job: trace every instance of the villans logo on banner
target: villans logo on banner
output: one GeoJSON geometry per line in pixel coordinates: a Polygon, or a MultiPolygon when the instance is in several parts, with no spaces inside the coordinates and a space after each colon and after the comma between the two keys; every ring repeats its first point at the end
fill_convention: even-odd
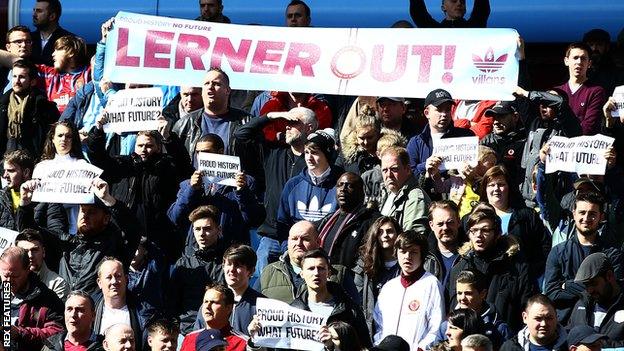
{"type": "Polygon", "coordinates": [[[494,74],[504,66],[508,58],[508,54],[504,53],[497,57],[495,55],[493,48],[489,47],[484,53],[483,57],[478,54],[473,53],[472,58],[474,66],[482,73],[472,78],[474,84],[485,84],[489,85],[496,84],[505,84],[505,76],[494,74]]]}

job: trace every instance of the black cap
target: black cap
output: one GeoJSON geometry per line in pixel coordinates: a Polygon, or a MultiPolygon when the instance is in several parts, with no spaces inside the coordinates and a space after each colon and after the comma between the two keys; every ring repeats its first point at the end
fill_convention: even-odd
{"type": "Polygon", "coordinates": [[[387,335],[380,343],[380,344],[372,348],[371,347],[371,351],[410,351],[410,345],[402,338],[396,335],[387,335]]]}
{"type": "Polygon", "coordinates": [[[595,331],[593,328],[587,325],[578,325],[571,329],[567,336],[567,340],[568,346],[579,346],[582,344],[586,345],[590,345],[602,339],[607,339],[606,335],[597,333],[595,331]]]}
{"type": "Polygon", "coordinates": [[[387,99],[385,100],[390,100],[392,101],[405,103],[405,98],[399,97],[389,97],[381,96],[383,97],[378,97],[376,100],[376,102],[380,102],[382,100],[387,99]]]}
{"type": "Polygon", "coordinates": [[[435,89],[428,94],[425,99],[424,106],[432,105],[437,107],[446,102],[454,102],[453,98],[449,92],[443,89],[435,89]]]}
{"type": "Polygon", "coordinates": [[[200,332],[196,339],[195,350],[200,351],[208,351],[212,350],[217,347],[222,346],[227,346],[228,344],[226,340],[222,336],[220,330],[216,329],[205,329],[200,332]]]}
{"type": "Polygon", "coordinates": [[[589,255],[583,260],[575,276],[574,281],[580,283],[584,283],[608,271],[609,270],[613,270],[613,267],[609,259],[605,254],[601,252],[597,252],[589,255]]]}
{"type": "Polygon", "coordinates": [[[491,117],[510,114],[516,112],[516,109],[513,101],[498,101],[495,105],[485,111],[485,116],[491,117]]]}
{"type": "Polygon", "coordinates": [[[593,189],[599,193],[603,193],[603,191],[598,183],[589,177],[583,176],[581,177],[580,177],[574,182],[573,187],[576,191],[581,185],[587,184],[593,187],[593,189]]]}

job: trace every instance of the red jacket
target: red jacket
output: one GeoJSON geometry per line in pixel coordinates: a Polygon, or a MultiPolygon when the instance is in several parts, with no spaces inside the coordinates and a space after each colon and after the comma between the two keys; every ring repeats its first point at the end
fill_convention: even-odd
{"type": "MultiPolygon", "coordinates": [[[[237,335],[231,333],[231,327],[228,323],[228,326],[220,330],[222,336],[228,344],[226,347],[226,351],[245,351],[246,349],[247,343],[244,339],[237,335]]],[[[183,340],[180,351],[196,351],[196,340],[199,335],[203,330],[198,330],[191,333],[187,334],[183,340]]]]}
{"type": "Polygon", "coordinates": [[[17,329],[17,335],[12,342],[17,343],[17,347],[14,351],[24,351],[41,350],[44,340],[57,333],[63,331],[64,306],[58,296],[37,278],[34,273],[30,273],[29,280],[30,286],[25,296],[19,296],[24,300],[19,306],[17,329]]]}
{"type": "Polygon", "coordinates": [[[455,105],[453,105],[451,112],[455,127],[470,129],[478,136],[480,140],[492,131],[493,117],[485,117],[485,111],[495,105],[497,101],[487,100],[483,100],[479,102],[472,116],[460,116],[456,115],[457,111],[457,106],[460,104],[461,100],[455,100],[455,105]]]}
{"type": "MultiPolygon", "coordinates": [[[[331,111],[326,103],[310,95],[307,101],[302,106],[310,109],[314,111],[316,115],[320,129],[331,128],[333,117],[331,111]]],[[[263,105],[260,112],[261,115],[265,115],[270,112],[279,112],[288,111],[288,99],[290,99],[288,92],[271,92],[272,98],[263,105]]],[[[270,122],[268,125],[263,128],[263,131],[266,141],[271,142],[277,141],[277,133],[284,133],[286,129],[286,121],[282,119],[278,119],[270,122]]]]}

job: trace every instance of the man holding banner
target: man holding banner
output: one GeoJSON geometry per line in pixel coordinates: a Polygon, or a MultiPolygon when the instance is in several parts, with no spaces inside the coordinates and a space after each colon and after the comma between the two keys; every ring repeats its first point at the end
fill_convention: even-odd
{"type": "Polygon", "coordinates": [[[51,233],[48,228],[38,227],[34,220],[32,197],[37,187],[37,181],[28,181],[22,185],[20,193],[20,206],[17,217],[18,228],[22,230],[26,228],[37,229],[49,244],[49,252],[61,252],[58,274],[69,284],[71,290],[82,290],[90,294],[94,294],[99,290],[96,282],[98,266],[106,256],[118,257],[124,266],[128,267],[139,243],[138,226],[135,219],[124,204],[110,195],[108,182],[96,178],[93,182],[93,191],[97,198],[94,204],[81,204],[77,222],[78,230],[77,236],[66,233],[51,233]],[[115,225],[110,222],[114,220],[115,225]]]}

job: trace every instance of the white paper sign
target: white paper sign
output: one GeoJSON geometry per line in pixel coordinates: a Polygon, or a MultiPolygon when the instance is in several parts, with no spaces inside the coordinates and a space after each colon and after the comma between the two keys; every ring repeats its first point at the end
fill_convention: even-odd
{"type": "Polygon", "coordinates": [[[8,248],[14,244],[16,238],[19,233],[16,231],[11,230],[1,227],[0,228],[0,254],[1,254],[8,248]]]}
{"type": "Polygon", "coordinates": [[[94,196],[91,183],[96,178],[104,171],[86,162],[42,162],[36,166],[33,175],[33,179],[40,179],[38,185],[33,194],[32,201],[36,202],[59,203],[82,204],[89,204],[94,203],[94,196]]]}
{"type": "Polygon", "coordinates": [[[255,345],[274,348],[278,348],[302,350],[316,351],[325,349],[323,345],[318,339],[318,334],[321,327],[326,324],[328,316],[324,316],[307,311],[292,307],[284,302],[272,299],[262,298],[258,298],[256,302],[256,315],[258,316],[261,327],[257,334],[255,334],[253,339],[255,345]]]}
{"type": "Polygon", "coordinates": [[[594,136],[581,136],[572,138],[568,138],[557,136],[553,136],[549,141],[550,151],[546,160],[545,173],[552,173],[558,171],[571,172],[581,174],[600,175],[604,175],[606,171],[607,161],[604,156],[607,148],[613,144],[614,138],[599,134],[594,136]]]}
{"type": "Polygon", "coordinates": [[[466,163],[472,166],[476,166],[478,163],[478,137],[472,137],[445,138],[437,139],[433,139],[433,148],[432,155],[440,157],[443,159],[442,163],[439,168],[440,170],[459,169],[466,163]]]}
{"type": "Polygon", "coordinates": [[[197,156],[197,160],[198,170],[204,172],[204,175],[208,182],[231,186],[236,186],[235,176],[241,171],[240,157],[219,154],[200,152],[197,156]]]}
{"type": "Polygon", "coordinates": [[[162,107],[163,91],[159,88],[140,88],[136,89],[128,89],[120,90],[109,98],[106,107],[105,115],[108,122],[104,126],[104,131],[117,133],[142,131],[147,130],[157,130],[158,124],[158,119],[161,115],[162,107]]]}
{"type": "Polygon", "coordinates": [[[619,86],[617,87],[616,87],[613,94],[613,98],[615,101],[616,108],[612,113],[612,117],[617,117],[624,116],[624,86],[619,86]]]}

